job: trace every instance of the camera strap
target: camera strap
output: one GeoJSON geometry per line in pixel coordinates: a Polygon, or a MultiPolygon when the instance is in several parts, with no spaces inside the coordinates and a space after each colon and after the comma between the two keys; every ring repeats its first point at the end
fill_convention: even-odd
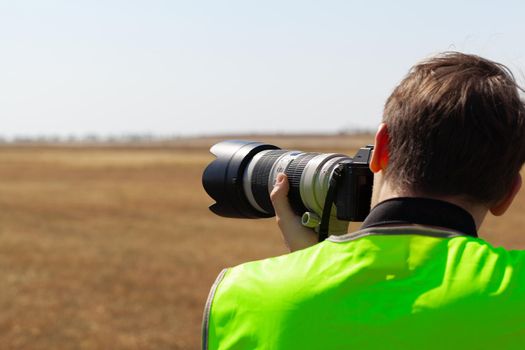
{"type": "MultiPolygon", "coordinates": [[[[439,200],[427,198],[400,197],[386,200],[374,207],[363,223],[362,229],[388,225],[408,225],[413,224],[427,226],[442,227],[457,231],[470,236],[477,237],[476,225],[473,218],[470,213],[458,206],[451,203],[439,200]]],[[[340,165],[334,171],[330,181],[323,209],[319,230],[318,242],[321,242],[327,238],[329,234],[329,225],[332,208],[336,197],[336,192],[340,180],[343,176],[344,166],[340,165]]]]}
{"type": "Polygon", "coordinates": [[[326,195],[322,213],[321,220],[319,228],[319,232],[318,241],[321,242],[328,238],[329,226],[330,219],[332,207],[335,201],[336,195],[336,190],[338,186],[339,181],[342,177],[345,167],[341,164],[335,168],[330,180],[329,184],[329,188],[326,195]]]}

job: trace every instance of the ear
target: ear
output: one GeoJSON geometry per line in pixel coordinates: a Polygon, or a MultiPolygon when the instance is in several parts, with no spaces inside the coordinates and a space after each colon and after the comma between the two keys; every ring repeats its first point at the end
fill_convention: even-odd
{"type": "Polygon", "coordinates": [[[388,148],[389,138],[387,124],[381,123],[378,128],[377,132],[375,136],[375,144],[370,163],[370,170],[375,173],[386,169],[389,159],[389,152],[388,148]]]}
{"type": "Polygon", "coordinates": [[[489,208],[491,213],[496,216],[500,216],[504,214],[510,206],[522,185],[522,176],[518,173],[513,182],[508,192],[504,198],[496,204],[489,208]]]}

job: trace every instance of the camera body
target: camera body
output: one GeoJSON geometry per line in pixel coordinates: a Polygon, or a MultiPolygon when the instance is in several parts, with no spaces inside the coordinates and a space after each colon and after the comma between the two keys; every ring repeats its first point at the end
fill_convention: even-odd
{"type": "Polygon", "coordinates": [[[335,203],[337,219],[347,221],[363,221],[369,213],[370,209],[373,183],[373,174],[369,168],[370,157],[373,150],[373,146],[366,146],[359,150],[352,160],[346,160],[340,163],[342,167],[342,178],[337,185],[335,203]]]}

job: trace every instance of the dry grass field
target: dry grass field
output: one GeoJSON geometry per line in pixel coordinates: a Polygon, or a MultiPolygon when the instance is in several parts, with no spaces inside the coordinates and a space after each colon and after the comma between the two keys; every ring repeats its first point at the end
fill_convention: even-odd
{"type": "MultiPolygon", "coordinates": [[[[216,217],[206,209],[211,202],[201,187],[201,173],[212,157],[206,149],[219,139],[208,138],[147,147],[3,146],[0,150],[0,307],[0,349],[199,349],[202,311],[210,286],[222,268],[247,261],[286,253],[273,220],[235,220],[216,217]]],[[[501,219],[489,218],[482,229],[482,236],[494,244],[514,248],[525,248],[525,194],[522,193],[508,215],[501,219]]],[[[302,137],[259,137],[266,141],[292,148],[350,153],[359,146],[371,141],[369,136],[353,137],[302,137]]]]}

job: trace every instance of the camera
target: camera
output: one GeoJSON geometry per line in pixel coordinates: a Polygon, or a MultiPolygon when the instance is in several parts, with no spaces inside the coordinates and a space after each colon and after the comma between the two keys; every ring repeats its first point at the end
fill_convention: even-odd
{"type": "Polygon", "coordinates": [[[290,187],[288,196],[291,207],[301,219],[303,225],[314,229],[324,238],[328,233],[333,234],[345,232],[349,221],[362,221],[369,214],[372,190],[373,175],[368,166],[374,146],[369,145],[362,147],[353,158],[342,154],[305,152],[281,149],[277,146],[255,141],[227,140],[215,144],[209,151],[217,157],[205,168],[202,179],[203,187],[216,203],[210,206],[210,210],[219,216],[235,218],[267,218],[275,215],[270,197],[278,172],[287,174],[290,187]]]}

